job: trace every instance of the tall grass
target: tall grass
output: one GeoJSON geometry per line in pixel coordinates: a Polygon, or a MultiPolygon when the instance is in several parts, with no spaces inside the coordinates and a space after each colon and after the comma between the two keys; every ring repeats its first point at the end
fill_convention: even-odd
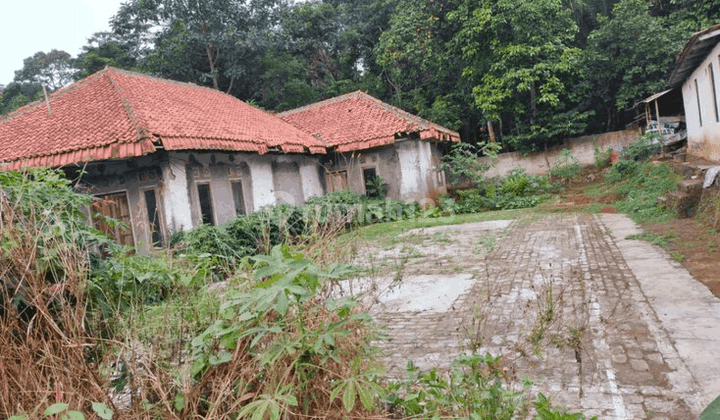
{"type": "Polygon", "coordinates": [[[89,267],[88,244],[103,242],[85,223],[78,207],[89,203],[86,199],[73,193],[64,180],[54,173],[46,171],[34,171],[28,174],[0,173],[0,235],[1,241],[0,264],[0,417],[7,417],[18,412],[34,413],[33,418],[42,406],[58,403],[69,403],[80,409],[90,411],[90,401],[112,404],[91,355],[91,351],[98,341],[88,334],[86,320],[86,283],[89,267]]]}

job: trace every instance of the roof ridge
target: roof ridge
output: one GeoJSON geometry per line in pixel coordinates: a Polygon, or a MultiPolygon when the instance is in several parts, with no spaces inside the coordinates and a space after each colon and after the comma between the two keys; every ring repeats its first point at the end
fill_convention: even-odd
{"type": "MultiPolygon", "coordinates": [[[[57,90],[48,94],[49,101],[52,106],[52,98],[60,97],[81,87],[102,76],[103,69],[85,78],[79,80],[66,87],[57,90]]],[[[17,117],[39,106],[45,105],[45,99],[44,96],[40,98],[22,106],[5,114],[0,114],[0,122],[5,122],[17,117]]]]}
{"type": "Polygon", "coordinates": [[[149,134],[149,130],[140,115],[134,111],[133,107],[129,98],[120,91],[124,88],[123,87],[120,81],[113,77],[113,74],[119,69],[107,66],[99,72],[107,76],[112,86],[117,99],[121,102],[129,120],[134,127],[138,135],[138,141],[148,138],[153,138],[152,134],[149,134]]]}
{"type": "Polygon", "coordinates": [[[352,98],[358,98],[372,103],[387,111],[395,114],[399,117],[408,120],[408,122],[418,124],[423,131],[433,128],[439,131],[448,132],[452,135],[459,136],[457,132],[449,129],[417,115],[411,113],[391,104],[385,102],[361,90],[357,90],[348,93],[293,109],[276,114],[278,117],[282,117],[327,105],[343,101],[352,98]]]}
{"type": "Polygon", "coordinates": [[[307,104],[303,106],[280,112],[274,115],[282,118],[283,116],[295,113],[338,102],[354,97],[360,97],[360,95],[371,96],[361,90],[356,90],[320,101],[307,104]]]}

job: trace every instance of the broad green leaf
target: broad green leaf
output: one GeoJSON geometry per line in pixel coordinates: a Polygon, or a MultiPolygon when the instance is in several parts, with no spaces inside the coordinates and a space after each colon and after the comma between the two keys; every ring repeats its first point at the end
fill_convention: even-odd
{"type": "Polygon", "coordinates": [[[212,365],[216,365],[228,362],[232,360],[232,356],[233,355],[228,352],[222,351],[216,355],[211,355],[208,360],[211,366],[212,365]]]}
{"type": "Polygon", "coordinates": [[[112,410],[108,408],[105,404],[96,402],[92,404],[92,408],[95,413],[101,418],[105,420],[111,420],[114,414],[112,410]]]}
{"type": "Polygon", "coordinates": [[[15,415],[7,419],[10,420],[25,420],[28,418],[26,414],[22,413],[24,414],[21,414],[15,415]]]}
{"type": "Polygon", "coordinates": [[[64,403],[56,403],[52,405],[48,407],[47,407],[43,413],[44,416],[51,416],[67,410],[69,406],[68,404],[64,403]]]}
{"type": "Polygon", "coordinates": [[[354,407],[356,399],[356,384],[353,380],[349,380],[345,388],[342,399],[344,408],[348,412],[352,411],[354,407]]]}
{"type": "Polygon", "coordinates": [[[185,398],[183,393],[182,392],[178,392],[175,397],[173,401],[173,405],[176,411],[180,412],[181,411],[185,408],[186,404],[185,398]]]}
{"type": "Polygon", "coordinates": [[[720,395],[704,409],[699,420],[720,420],[720,395]]]}
{"type": "Polygon", "coordinates": [[[65,415],[61,416],[62,419],[67,420],[85,420],[85,417],[82,412],[71,410],[72,411],[68,411],[65,415]]]}

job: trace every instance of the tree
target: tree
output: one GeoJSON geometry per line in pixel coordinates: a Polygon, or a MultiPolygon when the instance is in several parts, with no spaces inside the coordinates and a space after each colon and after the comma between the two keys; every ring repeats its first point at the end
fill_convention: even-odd
{"type": "Polygon", "coordinates": [[[49,53],[41,52],[37,52],[32,56],[23,60],[23,69],[15,71],[14,81],[18,83],[42,84],[52,91],[59,89],[68,85],[73,82],[73,76],[74,70],[71,55],[64,51],[53,49],[49,53]]]}
{"type": "Polygon", "coordinates": [[[429,2],[424,0],[412,0],[404,3],[391,18],[389,29],[383,32],[375,49],[376,59],[384,78],[391,87],[390,101],[396,105],[446,126],[461,131],[465,141],[476,143],[481,115],[473,104],[471,86],[461,73],[467,64],[456,38],[461,26],[459,22],[448,18],[458,9],[458,1],[429,2]]]}
{"type": "Polygon", "coordinates": [[[74,75],[75,81],[84,78],[108,66],[130,70],[134,70],[138,68],[140,58],[137,54],[135,45],[113,32],[97,32],[88,39],[88,44],[82,47],[82,51],[74,61],[74,67],[78,69],[74,75]]]}
{"type": "Polygon", "coordinates": [[[690,34],[685,25],[679,24],[670,25],[667,20],[651,16],[649,4],[643,0],[622,0],[613,7],[612,17],[598,16],[600,27],[589,35],[587,48],[584,53],[584,66],[588,68],[589,95],[602,107],[607,119],[604,129],[609,131],[620,127],[620,112],[637,101],[664,88],[666,78],[672,69],[675,57],[690,34]]]}
{"type": "Polygon", "coordinates": [[[516,150],[529,153],[560,141],[565,137],[583,132],[588,113],[573,109],[579,99],[574,94],[574,88],[581,80],[580,49],[573,46],[579,29],[572,18],[570,9],[559,0],[483,0],[478,8],[473,0],[465,2],[452,17],[463,24],[457,38],[469,63],[463,74],[474,84],[472,92],[475,102],[488,121],[499,121],[504,139],[516,150]]]}
{"type": "Polygon", "coordinates": [[[211,85],[215,88],[243,97],[248,97],[248,89],[238,88],[235,82],[256,80],[259,60],[266,48],[270,33],[278,21],[278,14],[284,4],[281,0],[135,0],[123,5],[113,21],[113,31],[132,37],[137,45],[152,43],[153,47],[141,60],[142,68],[163,77],[211,85]]]}
{"type": "Polygon", "coordinates": [[[0,96],[0,114],[5,114],[10,112],[35,100],[42,98],[43,96],[42,85],[35,83],[24,83],[12,82],[2,89],[0,96]]]}

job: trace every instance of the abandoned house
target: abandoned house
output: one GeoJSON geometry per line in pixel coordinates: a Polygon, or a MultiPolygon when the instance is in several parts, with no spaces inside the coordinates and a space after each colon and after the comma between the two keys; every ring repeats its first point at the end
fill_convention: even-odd
{"type": "Polygon", "coordinates": [[[438,142],[459,142],[458,133],[396,108],[360,91],[357,91],[278,114],[281,118],[324,142],[328,147],[328,154],[320,160],[325,168],[326,192],[346,189],[366,195],[368,184],[378,175],[389,186],[387,196],[408,202],[421,201],[446,191],[444,174],[439,168],[441,157],[438,142]]]}
{"type": "Polygon", "coordinates": [[[670,89],[681,87],[687,129],[688,143],[688,154],[713,161],[720,161],[720,105],[718,95],[718,84],[720,80],[720,24],[716,24],[692,35],[678,56],[676,66],[668,80],[666,87],[670,89]]]}
{"type": "Polygon", "coordinates": [[[309,122],[291,116],[332,104],[331,100],[286,113],[284,119],[253,107],[231,96],[212,89],[109,67],[47,97],[0,117],[0,161],[5,169],[19,169],[25,166],[59,166],[72,175],[84,169],[79,182],[83,189],[97,197],[95,211],[122,221],[130,229],[98,225],[122,244],[134,246],[142,253],[163,245],[171,232],[190,229],[201,224],[219,224],[263,207],[280,203],[303,204],[306,199],[345,187],[364,193],[364,185],[355,174],[383,176],[390,186],[388,195],[408,200],[425,198],[444,188],[444,176],[436,169],[439,158],[436,142],[458,141],[457,133],[408,114],[361,93],[345,95],[374,107],[373,111],[355,104],[339,115],[339,108],[328,108],[328,115],[332,112],[333,124],[324,123],[320,112],[308,112],[309,122]],[[360,124],[356,115],[367,119],[360,124]]]}

